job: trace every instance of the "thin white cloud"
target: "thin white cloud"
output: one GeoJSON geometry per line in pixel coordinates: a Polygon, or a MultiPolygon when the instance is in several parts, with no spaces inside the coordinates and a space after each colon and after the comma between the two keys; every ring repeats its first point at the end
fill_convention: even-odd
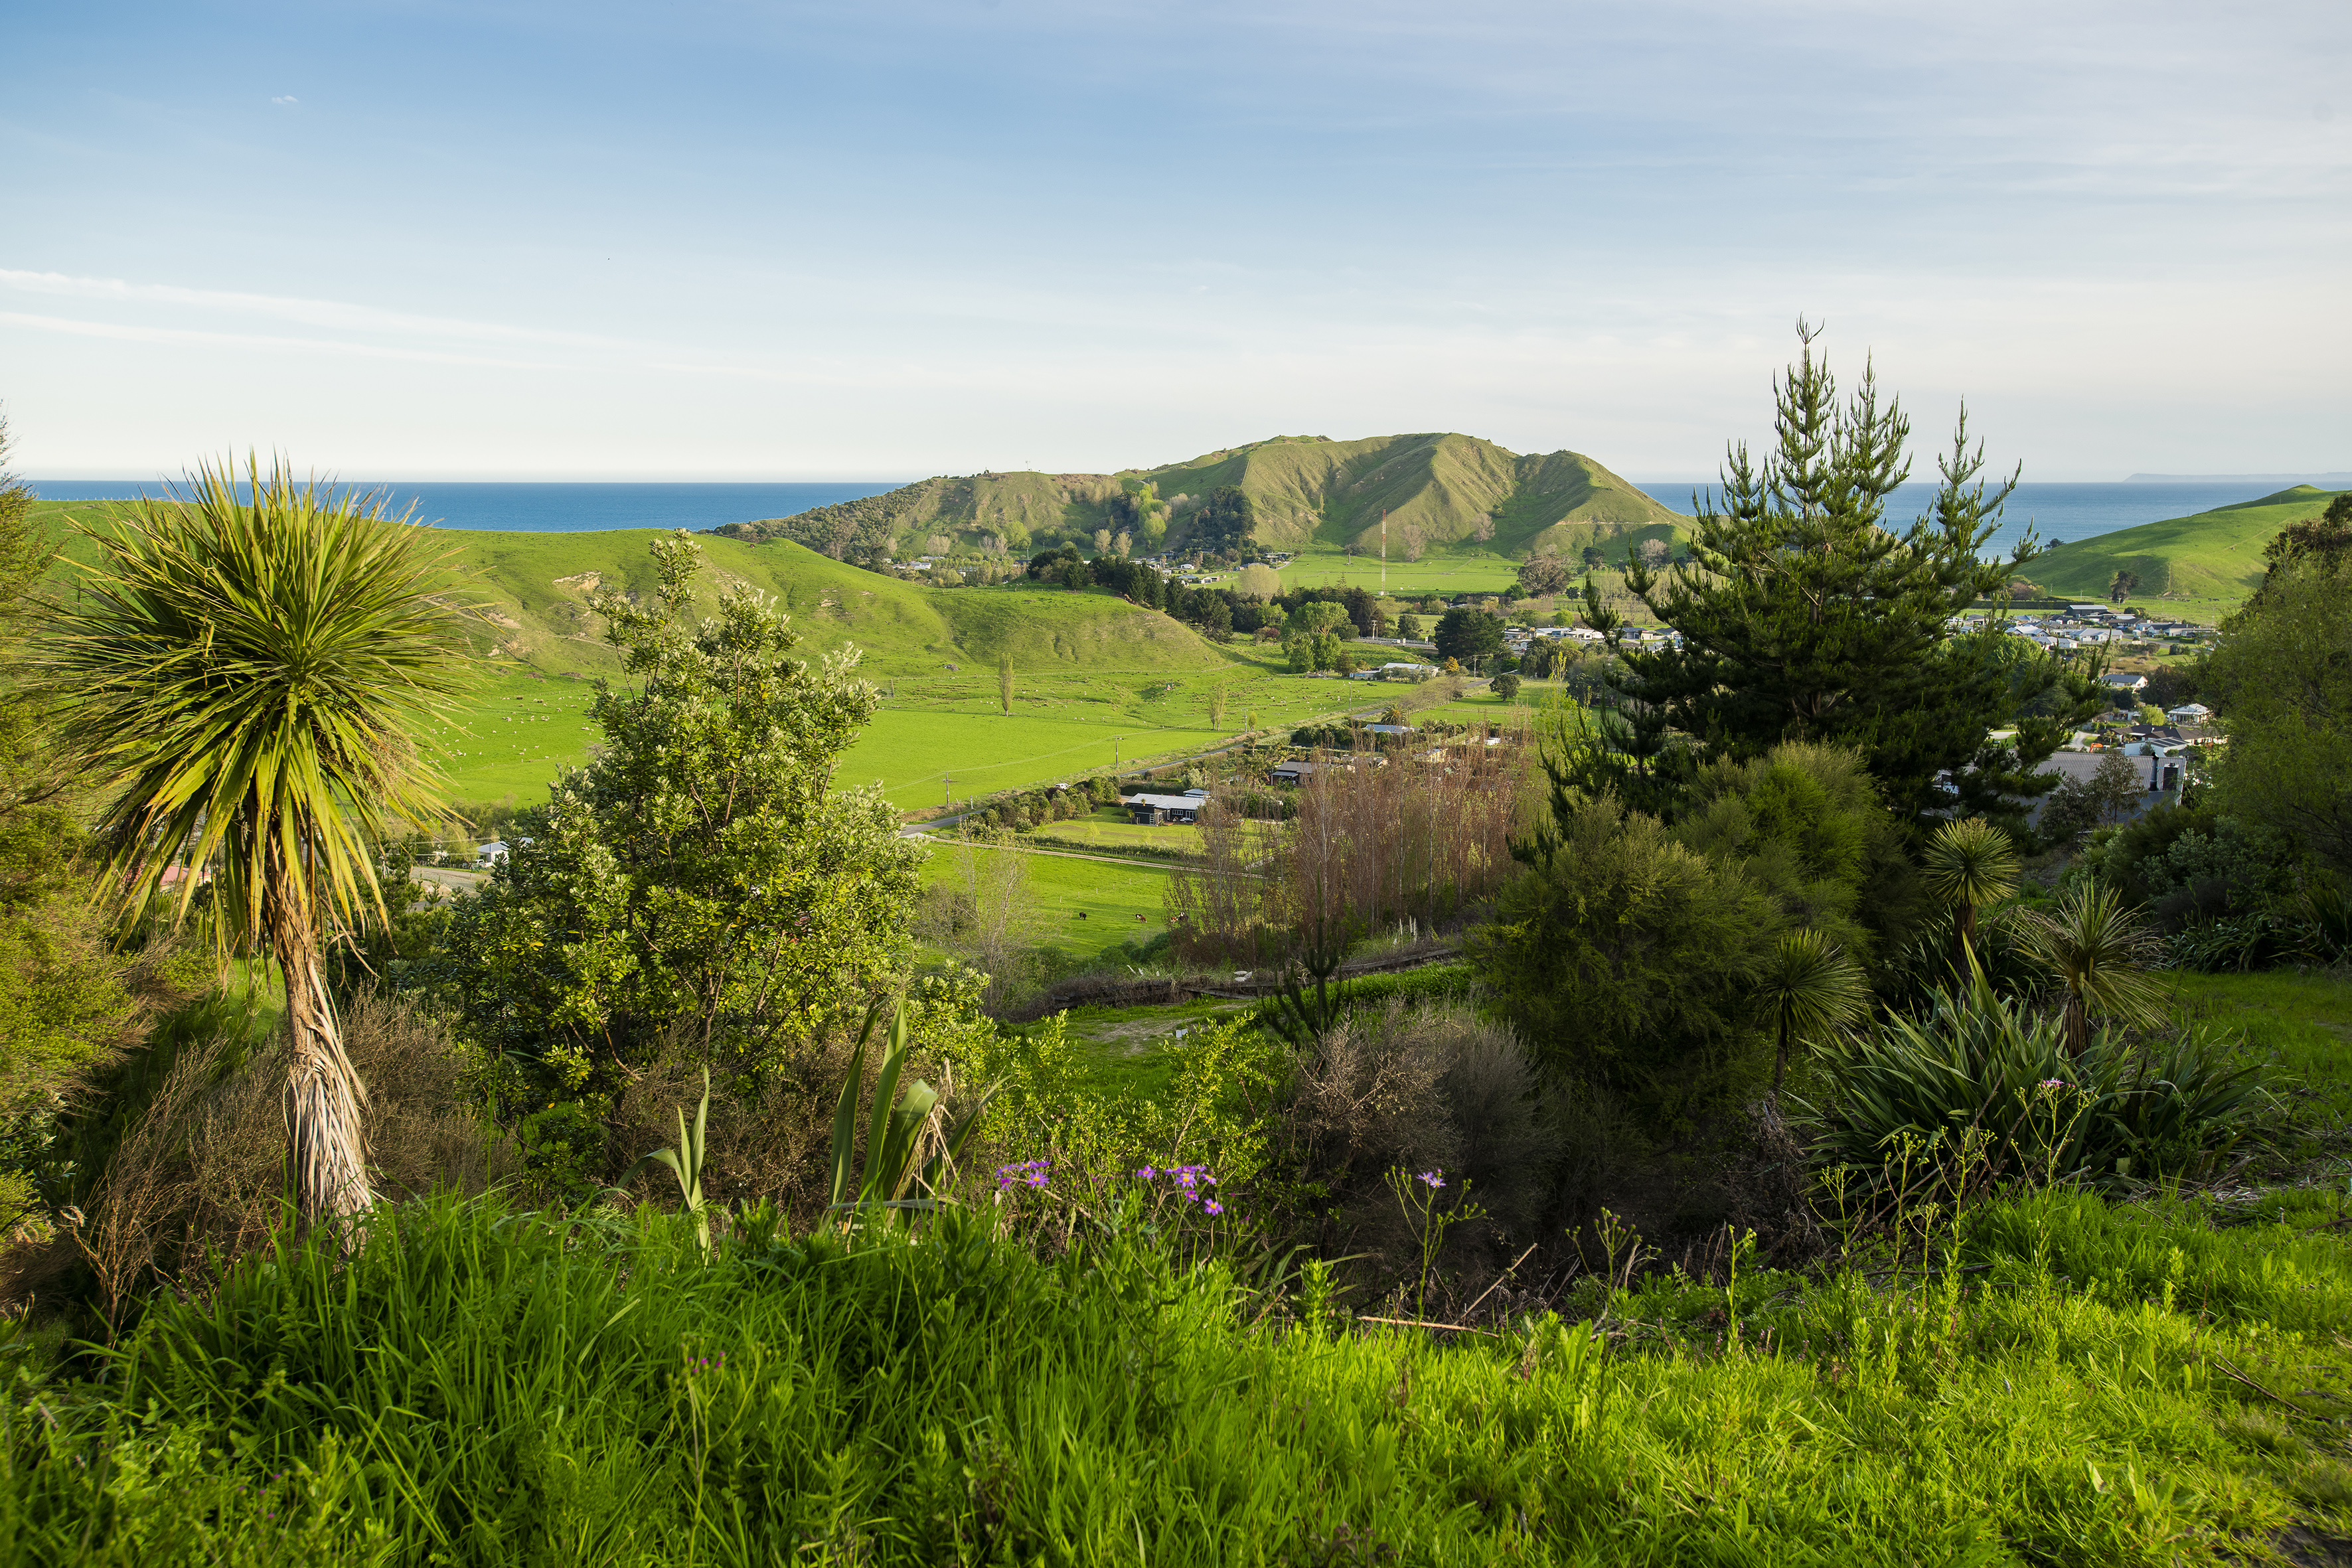
{"type": "Polygon", "coordinates": [[[273,97],[270,101],[275,105],[281,106],[297,106],[299,101],[299,98],[291,95],[273,97]]]}
{"type": "Polygon", "coordinates": [[[209,289],[0,268],[0,287],[16,291],[135,305],[165,305],[257,316],[346,331],[464,341],[522,342],[578,347],[610,348],[619,346],[615,340],[590,334],[407,313],[340,301],[209,289]]]}
{"type": "Polygon", "coordinates": [[[0,312],[0,324],[70,335],[123,342],[192,346],[274,349],[407,362],[519,370],[550,370],[559,368],[553,364],[343,341],[297,338],[94,321],[14,312],[0,312]]]}

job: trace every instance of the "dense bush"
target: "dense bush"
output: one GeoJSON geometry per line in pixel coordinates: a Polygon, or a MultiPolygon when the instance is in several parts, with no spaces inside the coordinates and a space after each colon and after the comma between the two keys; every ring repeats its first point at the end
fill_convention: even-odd
{"type": "Polygon", "coordinates": [[[1557,829],[1527,849],[1527,871],[1503,888],[1493,921],[1473,932],[1467,948],[1497,1007],[1517,1026],[1539,1060],[1553,1071],[1601,1084],[1622,1095],[1657,1127],[1672,1126],[1749,1087],[1769,1069],[1769,1056],[1751,1013],[1749,991],[1782,916],[1737,868],[1718,865],[1675,840],[1663,825],[1605,798],[1570,811],[1557,829]]]}
{"type": "Polygon", "coordinates": [[[1718,864],[1735,866],[1775,902],[1791,924],[1823,934],[1858,962],[1874,967],[1908,939],[1930,911],[1928,897],[1908,857],[1903,826],[1885,806],[1858,752],[1791,742],[1748,763],[1719,762],[1696,772],[1674,830],[1675,838],[1718,864]]]}

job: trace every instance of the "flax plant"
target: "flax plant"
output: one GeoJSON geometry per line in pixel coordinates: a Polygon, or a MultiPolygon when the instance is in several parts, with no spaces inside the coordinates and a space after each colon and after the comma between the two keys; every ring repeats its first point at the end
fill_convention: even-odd
{"type": "Polygon", "coordinates": [[[299,1209],[306,1223],[352,1215],[371,1205],[361,1118],[365,1091],[345,1053],[320,958],[331,930],[387,916],[369,846],[442,815],[436,775],[414,739],[460,689],[459,611],[435,592],[446,560],[407,514],[390,516],[381,497],[299,480],[281,458],[266,473],[249,455],[241,481],[233,462],[201,468],[184,491],[138,502],[131,524],[85,531],[100,555],[55,616],[37,662],[68,749],[110,795],[97,827],[106,886],[127,923],[165,903],[175,923],[188,917],[197,882],[210,873],[214,937],[223,954],[266,952],[284,975],[289,1044],[285,1104],[299,1209]],[[178,868],[176,894],[164,894],[165,874],[178,868]]]}

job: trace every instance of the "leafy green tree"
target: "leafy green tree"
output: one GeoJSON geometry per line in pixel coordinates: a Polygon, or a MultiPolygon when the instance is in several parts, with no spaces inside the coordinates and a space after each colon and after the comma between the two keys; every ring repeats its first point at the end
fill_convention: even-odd
{"type": "Polygon", "coordinates": [[[1439,623],[1433,639],[1440,656],[1467,662],[1496,654],[1503,646],[1502,622],[1495,616],[1475,608],[1459,607],[1447,611],[1439,623]]]}
{"type": "Polygon", "coordinates": [[[2005,563],[1982,558],[2016,479],[1987,491],[1981,447],[1970,451],[1963,411],[1929,513],[1904,529],[1887,525],[1886,501],[1907,477],[1908,419],[1868,372],[1843,406],[1829,365],[1813,352],[1817,330],[1801,321],[1801,360],[1775,384],[1775,449],[1759,464],[1742,443],[1727,451],[1719,510],[1711,500],[1699,508],[1688,563],[1663,577],[1638,561],[1628,569],[1627,587],[1681,637],[1675,647],[1626,650],[1625,696],[1657,708],[1715,756],[1753,757],[1791,739],[1859,747],[1899,808],[1924,816],[1951,805],[1938,780],[1977,770],[1999,775],[1998,795],[2036,795],[2055,785],[2032,770],[2063,737],[2039,727],[2005,749],[1989,745],[1988,732],[2058,680],[2054,662],[2021,668],[2015,644],[1990,617],[1965,633],[1953,623],[1976,599],[1996,595],[2037,547],[2029,536],[2005,563]]]}
{"type": "Polygon", "coordinates": [[[2112,602],[2120,603],[2138,590],[2140,579],[2137,573],[2120,568],[2114,574],[2108,585],[2108,596],[2112,602]]]}
{"type": "Polygon", "coordinates": [[[1570,573],[1565,563],[1557,553],[1543,553],[1533,556],[1517,567],[1517,586],[1527,596],[1537,597],[1555,595],[1567,591],[1570,584],[1570,573]]]}
{"type": "Polygon", "coordinates": [[[2329,574],[2338,574],[2352,554],[2352,489],[2335,495],[2321,516],[2302,521],[2284,529],[2264,547],[2267,574],[2246,607],[2252,608],[2263,603],[2273,577],[2306,566],[2329,574]]]}
{"type": "Polygon", "coordinates": [[[1269,601],[1283,591],[1280,577],[1274,568],[1262,563],[1253,563],[1241,568],[1236,582],[1235,592],[1239,596],[1269,601]]]}
{"type": "Polygon", "coordinates": [[[1520,689],[1521,684],[1519,677],[1515,673],[1507,672],[1494,678],[1491,684],[1493,691],[1504,701],[1507,703],[1515,700],[1520,689]]]}
{"type": "Polygon", "coordinates": [[[1005,716],[1009,716],[1015,688],[1015,672],[1010,647],[1000,649],[998,663],[998,679],[1001,711],[1005,716]]]}
{"type": "MultiPolygon", "coordinates": [[[[96,825],[104,882],[134,914],[154,904],[172,868],[209,868],[215,932],[227,950],[268,952],[284,980],[289,1044],[286,1110],[298,1205],[306,1219],[351,1214],[371,1204],[360,1116],[364,1092],[344,1052],[321,952],[331,927],[388,920],[372,850],[413,824],[438,817],[435,776],[412,739],[461,686],[460,613],[444,604],[444,565],[426,531],[384,513],[379,498],[299,482],[282,460],[265,475],[249,458],[242,483],[232,467],[202,468],[184,497],[139,503],[134,524],[91,533],[100,561],[54,618],[40,662],[69,747],[110,796],[96,825]]],[[[181,876],[171,913],[185,917],[197,878],[181,876]]]]}
{"type": "Polygon", "coordinates": [[[835,764],[879,705],[875,688],[853,678],[855,650],[811,662],[792,656],[800,638],[759,595],[740,586],[723,592],[713,618],[691,620],[700,550],[683,535],[653,542],[660,585],[643,606],[609,593],[594,601],[632,684],[600,683],[591,712],[605,741],[585,767],[562,773],[550,804],[515,839],[487,888],[454,910],[445,978],[464,1035],[550,1085],[583,1097],[608,1094],[643,1065],[673,1049],[741,1073],[767,1070],[834,1026],[905,968],[920,852],[899,837],[895,814],[874,789],[833,793],[835,764]]]}
{"type": "Polygon", "coordinates": [[[2225,809],[2275,828],[2339,873],[2352,868],[2352,544],[2341,550],[2327,544],[2326,520],[2282,534],[2268,552],[2274,564],[2256,595],[2223,623],[2202,683],[2227,728],[2229,742],[2215,767],[2215,790],[2225,809]]]}
{"type": "Polygon", "coordinates": [[[1344,605],[1325,601],[1309,601],[1298,605],[1287,612],[1286,622],[1286,633],[1316,637],[1332,633],[1350,619],[1344,605]]]}
{"type": "Polygon", "coordinates": [[[1241,488],[1228,485],[1215,488],[1192,517],[1184,541],[1190,548],[1210,552],[1246,550],[1253,542],[1256,521],[1254,500],[1241,488]]]}

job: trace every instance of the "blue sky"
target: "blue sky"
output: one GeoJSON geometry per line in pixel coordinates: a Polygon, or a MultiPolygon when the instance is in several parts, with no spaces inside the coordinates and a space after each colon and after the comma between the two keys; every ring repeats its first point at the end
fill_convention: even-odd
{"type": "Polygon", "coordinates": [[[2352,5],[2327,4],[1345,4],[481,3],[18,6],[0,101],[0,391],[28,475],[146,478],[251,445],[351,478],[892,479],[995,466],[1096,470],[1160,462],[1263,436],[1464,429],[1523,451],[1570,447],[1636,478],[1711,473],[1726,438],[1759,435],[1798,311],[1824,319],[1841,367],[1872,353],[1932,447],[1964,395],[1991,455],[2039,479],[2352,468],[2352,5]]]}

